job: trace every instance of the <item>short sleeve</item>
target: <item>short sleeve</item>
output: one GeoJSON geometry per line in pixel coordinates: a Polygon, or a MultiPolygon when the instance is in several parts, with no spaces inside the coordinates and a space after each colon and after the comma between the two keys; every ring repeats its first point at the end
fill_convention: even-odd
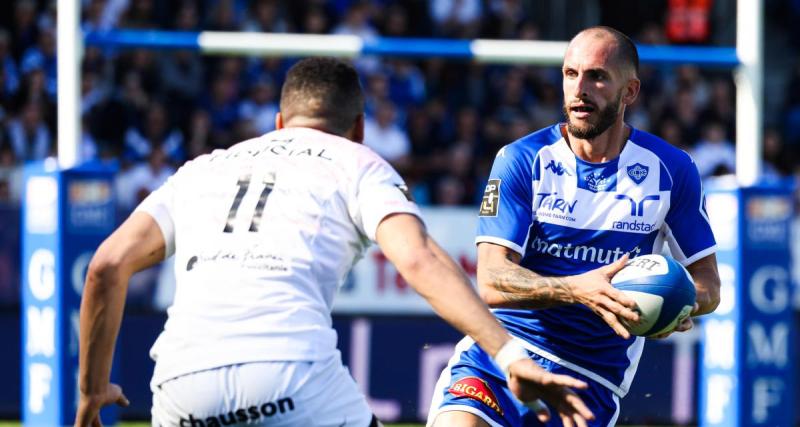
{"type": "Polygon", "coordinates": [[[148,195],[137,207],[134,212],[143,212],[148,214],[155,220],[159,227],[165,242],[165,258],[168,258],[174,254],[175,248],[174,206],[175,178],[174,176],[168,179],[162,186],[148,195]]]}
{"type": "Polygon", "coordinates": [[[375,241],[377,228],[380,223],[386,216],[396,213],[407,213],[412,214],[422,219],[419,209],[412,199],[409,190],[400,176],[390,165],[376,156],[365,165],[356,185],[355,205],[351,212],[354,221],[359,228],[370,240],[375,241]]]}
{"type": "Polygon", "coordinates": [[[667,242],[674,258],[686,266],[716,251],[716,244],[705,207],[705,199],[699,174],[695,163],[691,162],[685,164],[683,168],[677,170],[671,194],[671,204],[665,220],[667,225],[667,242]]]}
{"type": "Polygon", "coordinates": [[[487,242],[507,247],[523,255],[525,242],[532,220],[532,162],[524,152],[518,149],[512,144],[501,149],[496,156],[483,196],[479,212],[478,230],[476,239],[476,243],[487,242]]]}

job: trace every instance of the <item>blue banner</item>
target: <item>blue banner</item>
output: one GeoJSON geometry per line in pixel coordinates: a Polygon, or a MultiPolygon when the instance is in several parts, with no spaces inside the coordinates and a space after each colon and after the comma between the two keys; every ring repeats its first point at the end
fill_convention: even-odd
{"type": "Polygon", "coordinates": [[[793,214],[792,190],[788,187],[770,186],[757,186],[745,188],[713,189],[708,194],[709,215],[720,247],[717,255],[722,286],[720,307],[703,321],[704,340],[701,361],[701,407],[700,426],[792,426],[794,419],[794,371],[792,327],[793,323],[790,239],[790,227],[793,214]]]}
{"type": "MultiPolygon", "coordinates": [[[[22,239],[22,305],[21,309],[23,346],[22,384],[23,422],[27,425],[64,425],[73,423],[77,401],[78,335],[80,298],[86,269],[95,249],[114,228],[113,170],[97,166],[84,166],[62,171],[45,161],[26,165],[23,194],[24,206],[22,213],[23,234],[22,239]]],[[[108,412],[103,419],[107,422],[113,422],[115,413],[108,412]]]]}

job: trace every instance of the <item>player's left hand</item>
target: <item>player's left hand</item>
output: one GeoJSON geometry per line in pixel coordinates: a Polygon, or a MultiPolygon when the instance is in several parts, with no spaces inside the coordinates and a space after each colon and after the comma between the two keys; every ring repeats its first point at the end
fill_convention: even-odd
{"type": "Polygon", "coordinates": [[[81,393],[74,425],[76,427],[98,427],[102,426],[99,414],[100,409],[105,406],[113,404],[117,404],[123,407],[129,406],[129,401],[124,395],[120,386],[109,382],[104,391],[98,394],[88,395],[81,393]]]}
{"type": "Polygon", "coordinates": [[[551,415],[549,409],[537,399],[542,399],[557,411],[565,427],[586,427],[586,420],[593,420],[594,416],[582,400],[572,389],[585,389],[589,386],[584,382],[566,375],[554,374],[546,371],[530,359],[521,359],[509,365],[508,385],[513,394],[523,402],[529,402],[528,406],[536,411],[538,419],[544,423],[548,421],[551,415]]]}
{"type": "Polygon", "coordinates": [[[692,329],[694,325],[692,316],[699,310],[699,304],[695,303],[694,307],[690,315],[686,318],[671,331],[649,337],[655,339],[663,339],[669,337],[672,333],[677,332],[684,332],[692,329]]]}

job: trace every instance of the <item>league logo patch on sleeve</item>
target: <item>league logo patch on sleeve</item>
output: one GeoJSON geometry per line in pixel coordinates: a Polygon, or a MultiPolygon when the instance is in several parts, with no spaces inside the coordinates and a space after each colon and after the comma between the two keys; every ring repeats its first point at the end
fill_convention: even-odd
{"type": "Polygon", "coordinates": [[[501,416],[503,416],[503,411],[500,407],[496,396],[490,388],[487,382],[477,377],[471,376],[462,378],[455,382],[448,390],[450,394],[459,397],[464,397],[476,400],[482,403],[492,409],[501,416]]]}
{"type": "Polygon", "coordinates": [[[499,207],[500,187],[501,183],[501,179],[490,179],[486,186],[479,212],[479,216],[486,217],[496,217],[498,213],[499,207]]]}

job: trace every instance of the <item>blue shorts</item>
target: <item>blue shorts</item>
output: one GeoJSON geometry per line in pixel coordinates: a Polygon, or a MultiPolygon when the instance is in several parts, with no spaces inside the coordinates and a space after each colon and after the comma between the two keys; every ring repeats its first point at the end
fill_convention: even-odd
{"type": "MultiPolygon", "coordinates": [[[[449,411],[462,411],[471,413],[481,418],[493,427],[562,426],[561,420],[556,411],[551,407],[551,420],[544,425],[537,419],[535,412],[529,409],[513,396],[507,385],[504,376],[489,355],[477,346],[472,339],[466,337],[458,344],[454,355],[440,377],[433,395],[428,421],[429,426],[439,413],[449,411]]],[[[595,416],[595,420],[587,424],[593,427],[603,427],[615,425],[619,412],[619,397],[606,387],[580,374],[533,353],[529,353],[533,360],[549,372],[568,375],[586,382],[590,386],[585,390],[576,391],[595,416]]]]}

